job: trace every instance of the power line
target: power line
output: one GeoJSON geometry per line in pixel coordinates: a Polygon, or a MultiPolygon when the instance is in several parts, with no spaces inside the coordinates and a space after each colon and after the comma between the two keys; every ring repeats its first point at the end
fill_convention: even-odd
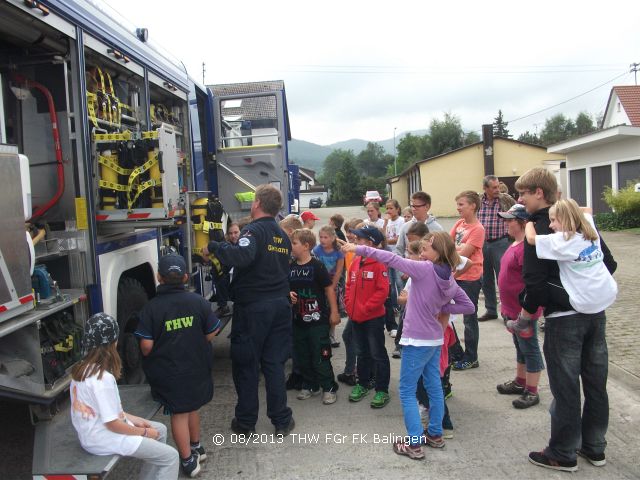
{"type": "Polygon", "coordinates": [[[513,123],[518,121],[538,114],[548,110],[552,109],[581,97],[598,89],[630,73],[626,71],[625,72],[603,83],[580,94],[558,103],[535,112],[512,120],[509,120],[508,123],[513,123]]]}

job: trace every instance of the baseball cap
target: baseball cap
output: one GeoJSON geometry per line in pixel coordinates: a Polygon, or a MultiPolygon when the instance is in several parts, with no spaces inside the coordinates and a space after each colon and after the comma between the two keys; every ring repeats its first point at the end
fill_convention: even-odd
{"type": "Polygon", "coordinates": [[[525,206],[521,204],[515,204],[510,207],[508,211],[504,212],[498,212],[497,215],[505,219],[512,219],[529,220],[529,215],[526,211],[525,206]]]}
{"type": "Polygon", "coordinates": [[[102,312],[93,315],[85,322],[84,334],[82,342],[83,352],[85,354],[91,349],[103,345],[107,345],[117,340],[119,335],[119,328],[115,319],[111,316],[102,312]]]}
{"type": "Polygon", "coordinates": [[[300,216],[300,217],[303,222],[309,220],[320,220],[320,218],[319,218],[310,211],[304,211],[300,216]]]}
{"type": "Polygon", "coordinates": [[[158,265],[158,272],[164,277],[168,276],[171,273],[175,273],[179,275],[184,275],[186,272],[186,265],[185,261],[183,257],[177,254],[170,254],[160,258],[158,265]]]}
{"type": "Polygon", "coordinates": [[[376,246],[382,243],[384,239],[383,235],[378,228],[371,226],[366,226],[359,229],[354,229],[350,231],[353,235],[369,240],[376,246]]]}

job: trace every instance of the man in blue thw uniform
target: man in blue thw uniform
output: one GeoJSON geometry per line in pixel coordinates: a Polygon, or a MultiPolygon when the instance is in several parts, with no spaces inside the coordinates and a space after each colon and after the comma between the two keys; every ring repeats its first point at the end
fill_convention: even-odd
{"type": "Polygon", "coordinates": [[[254,433],[259,411],[258,382],[260,368],[264,374],[267,397],[267,414],[275,427],[276,435],[287,435],[294,427],[291,409],[287,405],[284,366],[291,349],[292,330],[291,311],[289,299],[289,264],[291,244],[287,235],[278,225],[275,219],[282,205],[282,196],[279,190],[270,185],[259,185],[251,209],[252,222],[243,229],[237,245],[219,242],[210,242],[205,252],[215,255],[223,265],[234,267],[234,275],[231,285],[231,298],[234,304],[231,338],[231,353],[233,378],[238,398],[234,418],[231,423],[232,431],[241,434],[254,433]]]}

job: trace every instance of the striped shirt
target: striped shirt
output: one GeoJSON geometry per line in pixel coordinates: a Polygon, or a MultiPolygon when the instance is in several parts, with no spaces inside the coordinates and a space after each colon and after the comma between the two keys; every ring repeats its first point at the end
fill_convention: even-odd
{"type": "Polygon", "coordinates": [[[481,206],[477,216],[484,227],[486,240],[491,241],[507,236],[507,228],[505,223],[502,218],[496,214],[501,211],[499,196],[490,201],[484,193],[481,198],[481,206]]]}

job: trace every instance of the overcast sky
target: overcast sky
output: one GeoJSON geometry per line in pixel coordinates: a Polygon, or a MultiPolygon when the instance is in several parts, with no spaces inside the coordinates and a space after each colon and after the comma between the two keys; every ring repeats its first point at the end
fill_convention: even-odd
{"type": "Polygon", "coordinates": [[[135,26],[148,27],[150,38],[182,60],[193,77],[202,81],[202,62],[206,62],[206,84],[282,79],[285,83],[293,138],[325,145],[348,139],[385,140],[409,130],[426,129],[433,118],[442,119],[445,111],[459,117],[465,131],[480,131],[482,123],[491,123],[501,108],[506,120],[514,120],[587,93],[560,106],[509,124],[512,135],[541,129],[545,119],[559,112],[575,117],[582,110],[594,116],[604,111],[611,86],[635,83],[629,65],[640,60],[640,2],[611,0],[607,2],[559,1],[427,1],[327,0],[322,2],[246,0],[229,2],[185,0],[170,3],[147,0],[104,0],[135,26]]]}

